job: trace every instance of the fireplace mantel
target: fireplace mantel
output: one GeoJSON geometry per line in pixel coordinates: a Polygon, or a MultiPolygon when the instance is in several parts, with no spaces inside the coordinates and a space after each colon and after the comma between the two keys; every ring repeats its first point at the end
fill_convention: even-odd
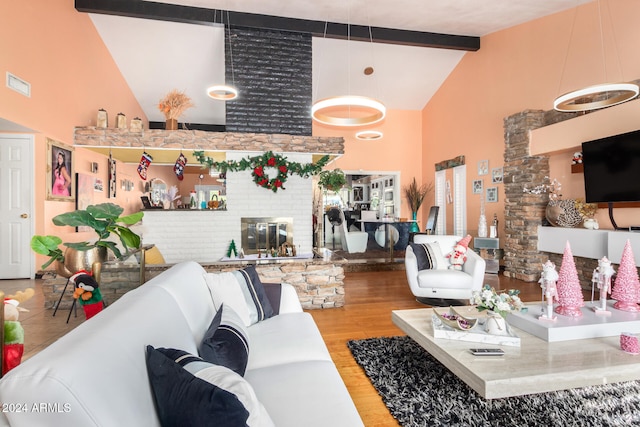
{"type": "Polygon", "coordinates": [[[74,145],[87,148],[122,149],[135,149],[139,150],[149,148],[199,150],[264,152],[268,150],[284,153],[304,153],[335,156],[344,155],[344,137],[322,137],[276,134],[212,132],[193,130],[154,130],[144,129],[140,131],[131,131],[127,129],[89,127],[76,127],[74,134],[74,145]]]}

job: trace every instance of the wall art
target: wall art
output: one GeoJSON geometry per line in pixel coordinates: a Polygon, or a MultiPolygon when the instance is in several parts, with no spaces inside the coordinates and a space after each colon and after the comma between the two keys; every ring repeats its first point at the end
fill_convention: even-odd
{"type": "Polygon", "coordinates": [[[478,175],[482,176],[483,175],[487,175],[489,171],[489,161],[487,160],[482,160],[478,162],[478,175]]]}
{"type": "Polygon", "coordinates": [[[483,192],[483,180],[473,180],[472,191],[473,189],[473,194],[482,194],[483,192]]]}
{"type": "Polygon", "coordinates": [[[498,202],[498,188],[496,187],[490,187],[486,189],[486,201],[490,203],[493,203],[498,202]]]}
{"type": "Polygon", "coordinates": [[[492,183],[496,184],[498,183],[502,183],[503,181],[503,170],[502,166],[497,168],[493,168],[492,171],[492,183]]]}
{"type": "Polygon", "coordinates": [[[74,148],[57,141],[47,138],[47,163],[46,196],[47,200],[68,201],[75,201],[75,180],[71,177],[74,177],[74,148]]]}

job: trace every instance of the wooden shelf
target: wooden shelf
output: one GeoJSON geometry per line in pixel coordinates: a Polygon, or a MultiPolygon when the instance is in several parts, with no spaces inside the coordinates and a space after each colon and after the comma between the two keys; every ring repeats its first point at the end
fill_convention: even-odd
{"type": "Polygon", "coordinates": [[[579,164],[572,164],[571,167],[571,173],[584,173],[584,168],[582,163],[577,163],[579,164]]]}

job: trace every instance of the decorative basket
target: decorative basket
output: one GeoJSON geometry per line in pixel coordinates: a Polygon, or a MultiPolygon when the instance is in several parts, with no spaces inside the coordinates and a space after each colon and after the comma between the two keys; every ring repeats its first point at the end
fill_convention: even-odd
{"type": "Polygon", "coordinates": [[[437,308],[433,308],[433,312],[442,323],[454,329],[458,330],[467,331],[472,329],[476,326],[478,322],[478,318],[472,318],[463,316],[459,313],[452,307],[447,308],[440,312],[439,313],[437,308]]]}
{"type": "Polygon", "coordinates": [[[545,213],[546,218],[551,225],[562,227],[575,227],[583,221],[583,217],[577,209],[575,200],[571,199],[565,200],[551,200],[548,204],[545,213]]]}

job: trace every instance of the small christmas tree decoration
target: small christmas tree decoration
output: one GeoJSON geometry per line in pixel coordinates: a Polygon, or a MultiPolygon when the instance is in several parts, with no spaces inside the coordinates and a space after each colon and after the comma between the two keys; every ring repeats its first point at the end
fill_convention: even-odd
{"type": "Polygon", "coordinates": [[[567,240],[557,283],[558,300],[559,304],[555,309],[556,314],[572,317],[578,317],[582,316],[581,307],[584,307],[584,301],[577,271],[570,246],[567,240]]]}
{"type": "Polygon", "coordinates": [[[634,257],[631,246],[630,240],[627,240],[622,255],[614,285],[613,291],[611,297],[617,301],[614,305],[614,308],[624,311],[636,312],[640,311],[640,306],[636,303],[640,302],[640,283],[634,257]]]}
{"type": "Polygon", "coordinates": [[[137,171],[141,179],[146,180],[147,178],[147,172],[150,165],[153,160],[152,156],[145,152],[143,152],[141,159],[137,168],[137,171]]]}
{"type": "Polygon", "coordinates": [[[233,257],[235,257],[237,256],[237,252],[235,242],[232,238],[229,248],[227,252],[227,257],[230,258],[231,258],[233,252],[233,257]]]}

